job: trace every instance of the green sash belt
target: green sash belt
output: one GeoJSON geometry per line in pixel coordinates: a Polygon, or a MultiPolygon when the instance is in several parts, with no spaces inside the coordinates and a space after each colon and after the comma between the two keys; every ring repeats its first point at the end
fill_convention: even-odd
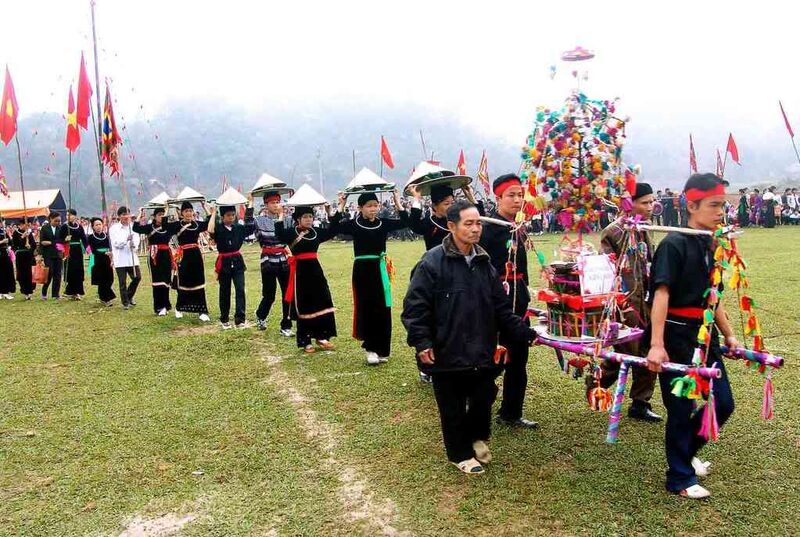
{"type": "MultiPolygon", "coordinates": [[[[91,275],[93,267],[95,263],[95,251],[93,250],[91,255],[90,256],[88,268],[89,274],[91,275]]],[[[107,248],[99,248],[101,249],[97,249],[96,253],[99,254],[105,254],[110,250],[107,248]]]]}
{"type": "Polygon", "coordinates": [[[386,307],[391,307],[392,305],[391,285],[388,268],[387,267],[387,256],[385,252],[378,255],[365,255],[357,256],[353,259],[356,261],[363,260],[380,260],[380,268],[382,284],[383,285],[385,302],[386,307]]]}

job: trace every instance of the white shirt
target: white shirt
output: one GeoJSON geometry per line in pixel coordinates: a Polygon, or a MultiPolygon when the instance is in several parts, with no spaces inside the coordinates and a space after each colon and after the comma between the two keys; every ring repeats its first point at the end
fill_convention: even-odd
{"type": "Polygon", "coordinates": [[[113,224],[109,230],[109,237],[112,249],[114,267],[130,267],[139,266],[139,261],[137,253],[140,242],[140,235],[132,231],[132,222],[125,226],[118,222],[113,224]]]}

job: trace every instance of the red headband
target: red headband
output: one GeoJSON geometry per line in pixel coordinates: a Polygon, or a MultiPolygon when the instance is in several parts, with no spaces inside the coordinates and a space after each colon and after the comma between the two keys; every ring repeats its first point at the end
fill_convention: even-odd
{"type": "Polygon", "coordinates": [[[522,186],[520,180],[515,178],[512,178],[504,182],[494,188],[494,193],[496,197],[501,197],[504,192],[509,188],[513,186],[522,186]]]}
{"type": "Polygon", "coordinates": [[[721,195],[725,195],[725,185],[721,184],[717,184],[715,188],[708,190],[702,190],[695,188],[691,188],[684,192],[687,201],[697,202],[703,199],[713,196],[721,195]]]}
{"type": "Polygon", "coordinates": [[[276,201],[280,202],[282,197],[278,194],[271,194],[273,195],[269,195],[265,196],[265,202],[268,203],[272,201],[276,201]]]}

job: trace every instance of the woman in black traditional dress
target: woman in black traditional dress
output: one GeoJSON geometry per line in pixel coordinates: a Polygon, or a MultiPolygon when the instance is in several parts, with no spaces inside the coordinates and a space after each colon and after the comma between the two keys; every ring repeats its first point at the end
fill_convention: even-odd
{"type": "Polygon", "coordinates": [[[148,263],[150,270],[154,312],[159,316],[166,316],[172,307],[169,294],[173,273],[176,266],[172,251],[169,245],[171,235],[164,224],[165,208],[156,208],[153,212],[153,217],[150,223],[146,223],[145,209],[141,208],[139,221],[133,223],[133,232],[147,235],[148,255],[148,263]]]}
{"type": "Polygon", "coordinates": [[[15,253],[16,275],[20,288],[20,292],[24,295],[26,300],[31,300],[33,294],[37,286],[33,281],[33,276],[32,271],[35,260],[34,253],[37,247],[34,235],[27,220],[24,220],[13,233],[11,243],[15,253]]]}
{"type": "Polygon", "coordinates": [[[14,268],[10,253],[9,245],[11,241],[9,236],[6,232],[5,222],[0,219],[0,299],[6,299],[13,300],[13,295],[16,290],[16,285],[14,277],[14,268]]]}
{"type": "Polygon", "coordinates": [[[69,253],[65,260],[65,276],[66,286],[64,294],[76,300],[80,300],[85,293],[84,288],[84,251],[87,246],[87,237],[77,218],[77,212],[73,209],[68,209],[67,221],[62,227],[61,234],[65,237],[64,241],[68,248],[69,253]]]}
{"type": "Polygon", "coordinates": [[[407,212],[402,207],[397,189],[392,194],[400,219],[378,218],[381,207],[376,195],[372,193],[361,194],[358,199],[358,211],[352,220],[342,220],[343,212],[347,201],[344,193],[339,195],[339,212],[333,216],[331,232],[335,235],[340,233],[352,236],[355,255],[352,276],[353,301],[354,305],[353,324],[353,338],[363,342],[362,347],[366,352],[366,360],[368,365],[377,365],[389,360],[392,326],[391,311],[392,299],[391,294],[392,264],[386,253],[386,243],[388,234],[408,226],[409,220],[407,212]]]}
{"type": "Polygon", "coordinates": [[[306,353],[316,352],[311,342],[313,338],[324,351],[336,348],[329,340],[336,335],[335,312],[329,287],[317,255],[320,244],[336,236],[329,230],[313,225],[313,208],[300,206],[295,208],[292,223],[287,228],[284,221],[276,221],[276,233],[280,239],[288,245],[293,255],[289,259],[290,271],[288,288],[284,299],[291,304],[291,316],[297,323],[296,341],[298,347],[302,347],[306,353]]]}
{"type": "Polygon", "coordinates": [[[166,224],[167,234],[176,236],[178,242],[177,273],[176,283],[177,287],[177,298],[175,312],[176,318],[182,318],[184,312],[195,313],[199,314],[199,319],[204,322],[210,321],[205,292],[205,274],[202,254],[198,242],[200,235],[207,230],[208,221],[196,221],[193,207],[190,202],[183,202],[181,206],[181,220],[166,224]]]}
{"type": "Polygon", "coordinates": [[[98,297],[106,306],[110,306],[116,295],[113,290],[114,276],[114,272],[112,260],[111,244],[107,232],[103,230],[104,225],[102,219],[95,217],[91,219],[92,232],[87,239],[88,247],[90,251],[89,269],[91,284],[98,287],[98,297]]]}

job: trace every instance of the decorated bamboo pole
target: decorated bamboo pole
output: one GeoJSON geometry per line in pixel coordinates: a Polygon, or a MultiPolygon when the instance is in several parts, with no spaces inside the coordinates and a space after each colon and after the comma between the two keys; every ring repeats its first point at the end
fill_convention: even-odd
{"type": "Polygon", "coordinates": [[[784,358],[780,356],[770,354],[751,350],[740,347],[732,350],[728,347],[724,345],[720,345],[721,353],[735,359],[740,359],[752,362],[756,362],[762,365],[774,368],[781,368],[784,364],[784,358]]]}
{"type": "Polygon", "coordinates": [[[629,370],[629,365],[626,363],[621,363],[619,370],[619,374],[614,395],[613,405],[609,415],[609,425],[606,439],[606,443],[615,444],[618,438],[620,417],[626,388],[629,370]]]}

